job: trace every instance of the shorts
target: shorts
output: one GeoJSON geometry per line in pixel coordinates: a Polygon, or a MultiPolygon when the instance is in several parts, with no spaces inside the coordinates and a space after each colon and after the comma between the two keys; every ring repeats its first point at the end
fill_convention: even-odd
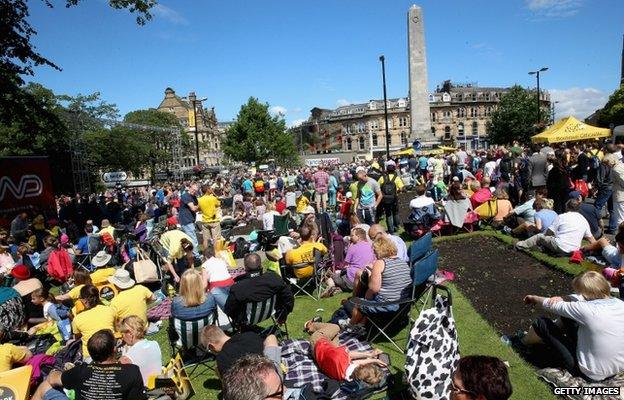
{"type": "Polygon", "coordinates": [[[353,291],[354,286],[354,282],[349,279],[345,270],[341,271],[339,271],[332,274],[332,279],[336,285],[338,287],[342,289],[342,290],[353,291]]]}
{"type": "Polygon", "coordinates": [[[202,234],[203,238],[206,239],[218,240],[221,236],[221,226],[220,222],[216,221],[217,222],[201,222],[202,234]]]}
{"type": "Polygon", "coordinates": [[[617,247],[612,245],[609,245],[602,249],[602,255],[607,261],[611,267],[618,268],[621,266],[622,256],[619,251],[617,247]]]}
{"type": "Polygon", "coordinates": [[[43,400],[66,400],[70,399],[68,397],[62,389],[51,388],[51,389],[46,392],[43,396],[43,400]]]}
{"type": "MultiPolygon", "coordinates": [[[[397,312],[400,308],[399,305],[392,305],[388,306],[363,306],[359,309],[365,314],[377,314],[397,312]]],[[[377,302],[381,302],[382,300],[377,295],[370,301],[377,302]]]]}

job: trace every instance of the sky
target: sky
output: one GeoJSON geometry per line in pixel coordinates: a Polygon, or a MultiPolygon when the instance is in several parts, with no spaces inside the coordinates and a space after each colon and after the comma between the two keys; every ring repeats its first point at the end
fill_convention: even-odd
{"type": "MultiPolygon", "coordinates": [[[[37,50],[62,68],[60,72],[48,67],[36,68],[35,76],[27,79],[40,83],[58,93],[73,95],[100,92],[103,99],[118,106],[121,115],[133,110],[157,107],[164,96],[164,88],[171,87],[182,97],[194,90],[199,98],[206,98],[205,106],[214,107],[219,121],[234,120],[240,108],[251,95],[269,104],[273,113],[281,113],[291,127],[306,119],[313,107],[328,108],[382,98],[380,55],[385,55],[388,98],[403,97],[408,95],[407,12],[413,1],[399,0],[260,0],[161,0],[153,11],[154,19],[140,27],[128,11],[111,9],[105,0],[82,0],[77,7],[64,8],[64,0],[51,0],[57,6],[51,9],[39,0],[30,0],[30,23],[38,33],[32,40],[37,50]]],[[[424,0],[416,3],[423,8],[429,90],[447,79],[486,86],[506,87],[516,84],[535,87],[535,78],[526,72],[544,67],[550,68],[541,75],[541,88],[549,90],[556,103],[557,118],[572,115],[583,118],[602,106],[619,84],[624,28],[624,0],[424,0]]]]}

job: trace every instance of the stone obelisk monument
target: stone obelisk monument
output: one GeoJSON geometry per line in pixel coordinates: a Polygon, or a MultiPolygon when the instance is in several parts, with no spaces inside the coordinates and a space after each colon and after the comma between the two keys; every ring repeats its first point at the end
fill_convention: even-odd
{"type": "Polygon", "coordinates": [[[411,129],[410,136],[412,140],[418,139],[423,145],[437,140],[431,132],[430,112],[429,101],[426,55],[424,32],[424,23],[422,9],[416,5],[412,5],[408,12],[408,48],[409,70],[409,89],[411,129]]]}

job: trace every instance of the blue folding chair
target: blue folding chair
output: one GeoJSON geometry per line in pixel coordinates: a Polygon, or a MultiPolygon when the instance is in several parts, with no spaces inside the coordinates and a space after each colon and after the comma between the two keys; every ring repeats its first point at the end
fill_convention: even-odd
{"type": "Polygon", "coordinates": [[[433,236],[431,232],[429,232],[424,235],[418,239],[413,241],[409,249],[409,262],[410,266],[413,266],[415,262],[419,260],[425,256],[432,248],[433,244],[432,240],[433,236]]]}

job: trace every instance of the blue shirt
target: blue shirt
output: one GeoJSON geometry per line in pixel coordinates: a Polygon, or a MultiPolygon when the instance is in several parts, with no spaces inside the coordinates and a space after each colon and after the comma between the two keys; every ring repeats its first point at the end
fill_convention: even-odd
{"type": "Polygon", "coordinates": [[[419,168],[422,170],[427,169],[428,162],[428,158],[423,156],[421,157],[420,157],[418,161],[419,163],[419,168]]]}
{"type": "Polygon", "coordinates": [[[250,179],[245,179],[247,180],[243,181],[242,186],[243,192],[253,192],[253,184],[250,179]]]}
{"type": "Polygon", "coordinates": [[[557,213],[552,210],[547,209],[543,209],[535,213],[535,219],[537,222],[538,218],[541,222],[542,226],[540,233],[545,233],[548,228],[550,227],[557,217],[557,213]]]}
{"type": "Polygon", "coordinates": [[[187,225],[195,222],[195,212],[191,210],[188,206],[189,203],[198,204],[196,196],[189,194],[191,193],[185,192],[181,197],[181,201],[179,210],[178,221],[181,226],[187,225]]]}
{"type": "Polygon", "coordinates": [[[87,236],[83,236],[85,237],[80,238],[77,245],[76,246],[77,249],[81,251],[82,254],[86,254],[89,253],[89,245],[88,247],[89,237],[87,236]]]}
{"type": "Polygon", "coordinates": [[[190,307],[185,306],[183,300],[180,296],[175,297],[172,302],[171,309],[171,313],[174,318],[184,320],[193,320],[201,318],[210,315],[214,312],[215,308],[215,301],[209,294],[206,298],[206,301],[198,306],[190,307]]]}

